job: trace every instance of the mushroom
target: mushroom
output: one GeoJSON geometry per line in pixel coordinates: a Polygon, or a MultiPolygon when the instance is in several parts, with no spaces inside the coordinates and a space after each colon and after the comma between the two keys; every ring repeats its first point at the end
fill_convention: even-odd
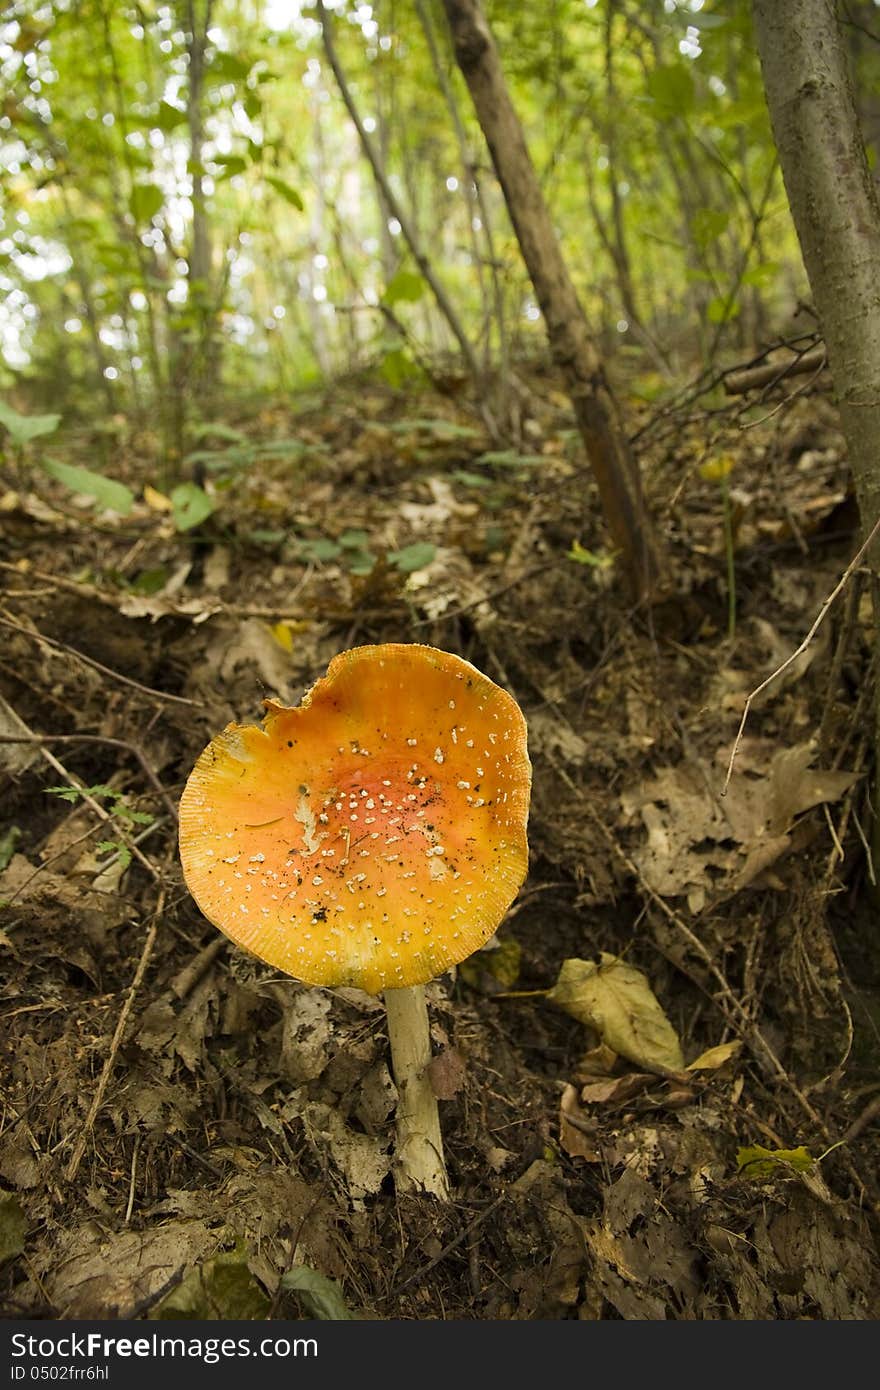
{"type": "Polygon", "coordinates": [[[449,1196],[437,1105],[428,1070],[431,1048],[424,984],[486,944],[517,894],[528,869],[527,821],[531,779],[525,720],[515,700],[465,659],[422,644],[387,644],[358,647],[337,655],[297,708],[266,699],[263,726],[229,724],[203,751],[187,782],[180,805],[180,853],[186,885],[206,917],[242,948],[308,985],[353,986],[384,998],[394,1078],[398,1089],[396,1160],[399,1187],[449,1196]]]}

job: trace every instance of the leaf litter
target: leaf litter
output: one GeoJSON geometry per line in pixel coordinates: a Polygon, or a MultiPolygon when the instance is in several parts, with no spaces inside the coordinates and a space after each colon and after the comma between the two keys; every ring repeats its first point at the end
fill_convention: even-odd
{"type": "Polygon", "coordinates": [[[5,1316],[735,1319],[872,1318],[878,1314],[876,1066],[880,968],[864,893],[869,596],[864,592],[755,705],[727,796],[719,795],[743,700],[796,646],[853,552],[854,537],[826,539],[822,519],[839,483],[839,434],[822,398],[796,401],[747,437],[731,432],[745,505],[735,544],[744,573],[735,642],[730,643],[719,493],[686,460],[705,455],[704,419],[658,415],[642,434],[652,507],[676,507],[669,548],[682,593],[643,630],[621,603],[610,566],[577,562],[607,551],[587,480],[570,456],[568,409],[552,378],[535,371],[528,387],[531,440],[543,439],[528,469],[497,459],[467,406],[424,393],[417,403],[379,387],[228,423],[254,447],[251,467],[232,470],[212,512],[184,531],[143,493],[136,460],[125,480],[135,498],[125,521],[105,514],[100,532],[49,477],[0,504],[10,543],[0,568],[6,648],[0,668],[0,736],[50,741],[1,744],[0,1021],[6,1066],[0,1088],[0,1296],[5,1316]],[[391,1162],[395,1098],[380,1005],[354,991],[309,991],[219,944],[182,889],[168,809],[197,753],[224,722],[258,719],[263,697],[297,698],[345,645],[420,640],[460,651],[518,694],[529,721],[534,772],[530,878],[491,948],[432,986],[433,1066],[456,1195],[448,1208],[395,1192],[391,1162]],[[110,831],[86,803],[45,795],[56,785],[110,788],[154,824],[132,826],[143,852],[104,877],[110,831]],[[812,444],[785,499],[772,481],[794,456],[792,420],[812,444]],[[795,501],[811,519],[807,555],[785,541],[795,501]],[[298,440],[293,488],[291,454],[260,434],[298,440]],[[88,1125],[96,1081],[109,1066],[102,1104],[88,1125]],[[71,1152],[85,1143],[76,1180],[64,1177],[71,1152]]]}

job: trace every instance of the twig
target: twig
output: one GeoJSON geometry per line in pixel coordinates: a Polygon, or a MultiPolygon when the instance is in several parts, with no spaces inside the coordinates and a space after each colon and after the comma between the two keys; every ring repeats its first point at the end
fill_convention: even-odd
{"type": "Polygon", "coordinates": [[[412,1284],[422,1279],[427,1273],[438,1265],[451,1253],[476,1232],[489,1216],[509,1195],[506,1188],[480,1213],[475,1216],[439,1253],[419,1268],[417,1272],[396,1285],[391,1290],[388,1297],[395,1297],[412,1284]]]}
{"type": "Polygon", "coordinates": [[[65,1176],[70,1183],[75,1180],[99,1111],[102,1105],[137,992],[144,978],[157,936],[165,899],[165,886],[161,885],[155,909],[138,964],[118,1019],[108,1054],[83,1126],[66,1169],[65,1176]]]}
{"type": "Polygon", "coordinates": [[[0,626],[16,632],[38,643],[67,654],[114,680],[135,689],[152,698],[167,702],[179,703],[191,707],[199,707],[199,702],[191,699],[156,690],[104,665],[68,644],[16,623],[6,618],[0,618],[0,626]]]}
{"type": "Polygon", "coordinates": [[[56,743],[93,743],[116,748],[129,752],[136,758],[143,772],[163,801],[173,820],[177,821],[177,809],[155,772],[151,768],[145,756],[137,746],[127,741],[109,737],[83,734],[67,735],[43,735],[30,734],[19,736],[0,735],[0,744],[31,743],[35,744],[56,743]]]}
{"type": "Polygon", "coordinates": [[[133,1147],[128,1200],[123,1224],[127,1226],[130,1222],[133,1210],[136,1187],[137,1163],[141,1136],[138,1132],[135,1136],[133,1147]]]}
{"type": "Polygon", "coordinates": [[[814,622],[800,645],[757,687],[747,697],[739,727],[730,757],[724,784],[720,794],[725,797],[730,783],[734,762],[741,744],[747,720],[753,701],[807,649],[831,606],[848,581],[880,531],[880,518],[878,518],[831,593],[825,599],[814,622]]]}
{"type": "MultiPolygon", "coordinates": [[[[109,824],[113,823],[113,817],[90,793],[78,777],[70,773],[62,763],[46,748],[42,744],[38,744],[40,755],[52,768],[62,776],[67,783],[79,793],[83,802],[93,810],[103,822],[109,824]]],[[[122,841],[132,854],[154,879],[158,881],[159,873],[155,866],[140,850],[128,834],[117,823],[113,825],[116,838],[122,841]]]]}

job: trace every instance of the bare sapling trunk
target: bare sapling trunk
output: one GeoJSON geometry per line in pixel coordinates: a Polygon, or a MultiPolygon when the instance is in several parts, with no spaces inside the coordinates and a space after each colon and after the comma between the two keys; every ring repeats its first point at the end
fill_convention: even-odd
{"type": "MultiPolygon", "coordinates": [[[[766,95],[786,189],[825,342],[860,511],[863,536],[867,536],[880,516],[880,201],[868,166],[836,5],[830,0],[754,0],[753,11],[766,95]]],[[[880,650],[880,581],[880,541],[874,542],[866,557],[873,579],[877,646],[880,650]]],[[[880,701],[875,694],[875,746],[880,767],[880,701]]],[[[880,848],[880,815],[875,815],[874,850],[880,848]]]]}
{"type": "Polygon", "coordinates": [[[470,373],[477,385],[481,383],[482,373],[475,353],[453,305],[435,272],[432,264],[417,235],[414,225],[394,192],[379,154],[367,131],[353,98],[336,50],[331,19],[322,1],[318,0],[317,9],[322,28],[324,50],[350,118],[355,127],[364,154],[370,166],[383,202],[400,226],[402,235],[411,252],[420,272],[431,290],[438,308],[457,343],[470,373]]]}
{"type": "Polygon", "coordinates": [[[641,494],[637,469],[619,418],[617,405],[589,331],[571,276],[568,272],[521,126],[506,85],[497,48],[477,0],[443,0],[457,61],[466,81],[487,142],[517,238],[542,311],[553,356],[565,378],[587,454],[598,488],[604,516],[635,598],[646,598],[655,587],[659,569],[658,553],[641,494]]]}

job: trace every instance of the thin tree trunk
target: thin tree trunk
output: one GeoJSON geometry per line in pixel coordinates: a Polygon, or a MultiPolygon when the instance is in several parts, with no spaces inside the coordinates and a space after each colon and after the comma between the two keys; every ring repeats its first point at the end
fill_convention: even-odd
{"type": "Polygon", "coordinates": [[[456,340],[475,383],[480,384],[482,375],[477,358],[455,310],[436,274],[426,253],[420,244],[413,225],[396,196],[354,102],[335,48],[330,18],[322,0],[318,0],[318,14],[321,22],[325,52],[349,115],[357,131],[362,149],[389,209],[397,222],[421,273],[433,293],[436,303],[456,340]]]}
{"type": "Polygon", "coordinates": [[[641,498],[637,470],[620,423],[617,406],[589,332],[583,312],[562,254],[518,118],[507,89],[498,52],[477,0],[444,0],[456,57],[466,81],[502,187],[509,213],[545,320],[552,353],[564,376],[600,495],[604,515],[635,596],[645,598],[653,589],[660,569],[656,547],[641,498]]]}
{"type": "MultiPolygon", "coordinates": [[[[825,342],[865,536],[880,517],[880,204],[867,161],[837,11],[832,0],[754,0],[753,13],[768,105],[788,197],[825,342]]],[[[874,576],[875,603],[880,592],[880,541],[875,541],[867,557],[874,576]]],[[[876,702],[876,747],[880,752],[880,701],[876,702]]],[[[875,816],[875,846],[880,847],[880,815],[875,816]]],[[[880,650],[880,625],[875,639],[880,650]]]]}
{"type": "MultiPolygon", "coordinates": [[[[755,24],[768,104],[787,192],[827,349],[865,530],[872,526],[880,512],[880,206],[862,140],[835,6],[831,0],[754,0],[755,24]]],[[[880,560],[880,549],[872,557],[875,564],[880,560]]]]}

